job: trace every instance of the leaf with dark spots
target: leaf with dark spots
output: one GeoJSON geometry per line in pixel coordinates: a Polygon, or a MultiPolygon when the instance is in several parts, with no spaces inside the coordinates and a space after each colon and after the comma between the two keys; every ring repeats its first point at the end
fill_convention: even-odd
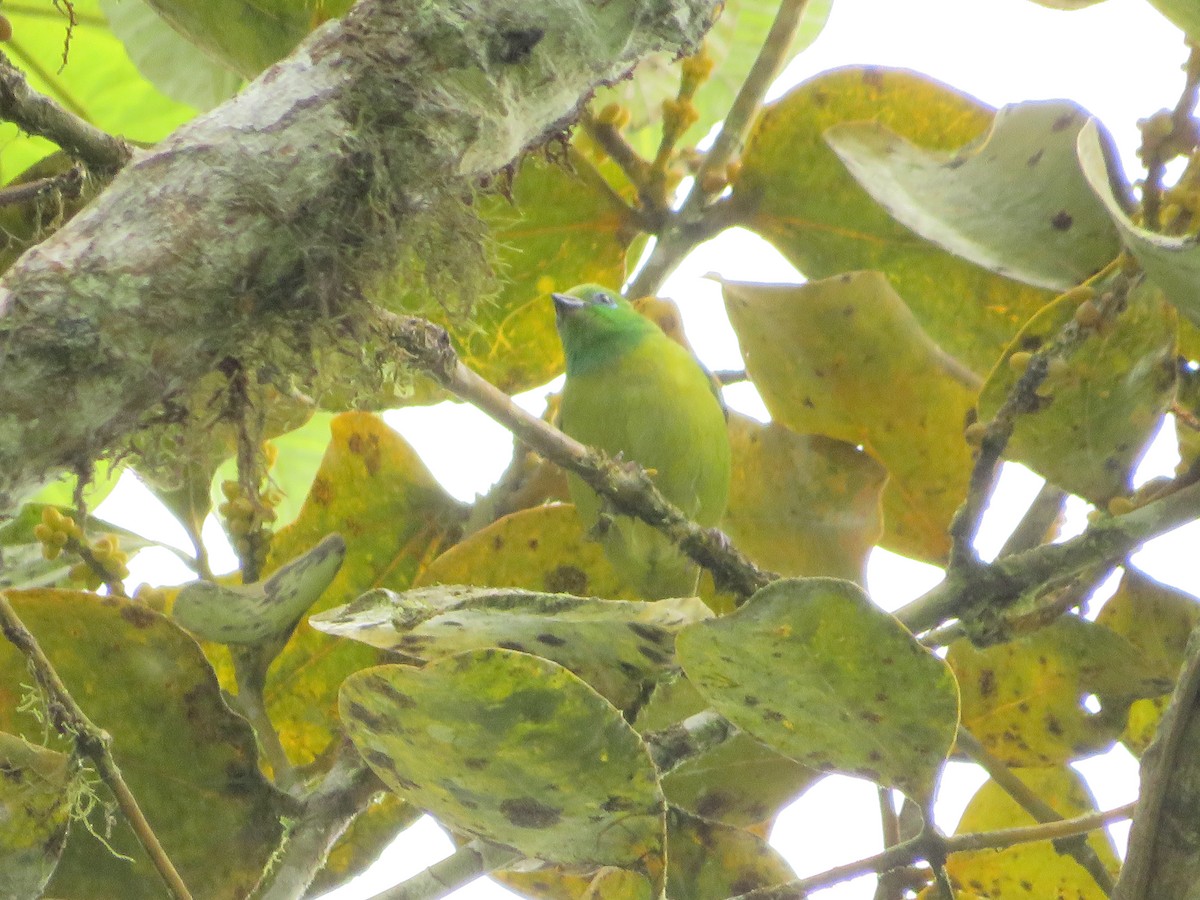
{"type": "Polygon", "coordinates": [[[500,803],[499,808],[502,814],[515,825],[522,828],[548,828],[559,823],[562,816],[562,810],[540,803],[536,799],[528,797],[506,800],[500,803]]]}
{"type": "Polygon", "coordinates": [[[557,863],[624,867],[641,872],[653,882],[662,885],[665,804],[648,750],[615,708],[568,670],[544,659],[503,650],[481,650],[435,661],[422,668],[383,666],[353,674],[340,688],[340,707],[348,736],[382,781],[456,831],[517,848],[525,855],[557,863]],[[415,699],[415,708],[398,712],[388,701],[383,685],[415,699]],[[363,719],[354,713],[360,706],[385,719],[363,719]]]}
{"type": "Polygon", "coordinates": [[[505,588],[479,588],[439,586],[398,593],[373,592],[346,606],[309,619],[315,629],[430,661],[467,650],[492,647],[537,655],[566,666],[624,711],[637,707],[655,683],[676,673],[673,654],[674,633],[684,624],[711,616],[706,606],[696,598],[671,599],[652,603],[599,600],[505,588]]]}

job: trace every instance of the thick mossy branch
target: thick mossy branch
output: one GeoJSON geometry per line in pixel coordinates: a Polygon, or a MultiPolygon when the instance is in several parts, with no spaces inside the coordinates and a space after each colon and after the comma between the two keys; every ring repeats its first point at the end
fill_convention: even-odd
{"type": "Polygon", "coordinates": [[[620,513],[641,519],[664,533],[695,561],[711,572],[719,589],[729,591],[744,600],[779,576],[762,570],[737,550],[719,529],[700,527],[664,497],[641,466],[619,464],[602,453],[584,445],[518,407],[503,392],[464,366],[459,360],[444,329],[420,318],[383,315],[379,318],[380,337],[401,349],[411,362],[452,393],[474,405],[510,430],[519,440],[559,466],[577,474],[620,513]]]}
{"type": "MultiPolygon", "coordinates": [[[[510,165],[523,151],[560,133],[594,86],[620,78],[644,56],[660,50],[683,52],[698,43],[714,12],[715,0],[524,0],[503,5],[362,0],[343,20],[329,23],[229,102],[185,125],[150,152],[136,154],[104,194],[63,229],[25,255],[0,282],[0,510],[56,471],[88,462],[126,440],[223,359],[238,356],[246,341],[276,332],[293,348],[311,343],[307,329],[316,325],[362,349],[356,321],[367,305],[361,298],[384,279],[399,251],[425,256],[426,275],[443,273],[442,284],[484,268],[473,220],[466,202],[478,181],[510,165]]],[[[281,383],[294,373],[268,358],[257,368],[279,367],[281,383]]]]}

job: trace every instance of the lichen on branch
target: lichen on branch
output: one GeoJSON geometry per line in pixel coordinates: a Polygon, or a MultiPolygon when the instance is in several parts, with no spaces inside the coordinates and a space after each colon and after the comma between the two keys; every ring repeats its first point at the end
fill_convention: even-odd
{"type": "Polygon", "coordinates": [[[306,390],[314,373],[292,367],[320,350],[311,333],[361,349],[359,322],[372,287],[388,272],[399,250],[420,255],[427,272],[477,273],[484,264],[468,203],[476,184],[564,129],[595,86],[619,79],[644,56],[660,50],[685,52],[701,38],[718,4],[713,0],[524,0],[499,6],[454,0],[438,3],[363,0],[341,21],[329,23],[227,103],[183,126],[151,151],[136,154],[103,195],[61,230],[28,253],[0,279],[0,511],[59,469],[80,466],[128,439],[222,360],[273,333],[292,351],[284,360],[254,359],[259,369],[275,367],[292,390],[306,390]]]}

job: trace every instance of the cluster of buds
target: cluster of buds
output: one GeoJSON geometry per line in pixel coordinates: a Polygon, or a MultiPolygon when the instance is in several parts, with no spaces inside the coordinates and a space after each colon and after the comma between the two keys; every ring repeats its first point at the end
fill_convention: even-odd
{"type": "Polygon", "coordinates": [[[256,568],[264,565],[269,547],[273,524],[277,517],[276,508],[283,499],[283,495],[277,488],[270,488],[249,496],[237,480],[225,480],[220,487],[226,500],[218,506],[218,512],[224,519],[231,543],[243,562],[253,562],[256,568]]]}
{"type": "Polygon", "coordinates": [[[86,542],[81,528],[72,517],[65,515],[51,505],[43,509],[42,520],[34,529],[34,535],[41,544],[43,557],[50,561],[58,558],[65,548],[77,553],[84,558],[69,569],[68,578],[88,590],[95,590],[105,583],[120,582],[130,574],[127,566],[129,555],[121,549],[116,534],[103,534],[90,543],[86,542]]]}

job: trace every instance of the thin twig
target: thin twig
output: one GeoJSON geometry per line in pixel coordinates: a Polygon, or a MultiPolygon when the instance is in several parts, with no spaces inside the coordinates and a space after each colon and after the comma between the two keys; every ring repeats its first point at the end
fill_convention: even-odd
{"type": "Polygon", "coordinates": [[[634,229],[645,231],[653,231],[655,224],[642,209],[632,207],[609,182],[584,154],[572,146],[568,152],[568,159],[577,176],[600,197],[604,199],[615,212],[634,229]]]}
{"type": "Polygon", "coordinates": [[[93,172],[102,177],[113,174],[125,165],[132,156],[132,149],[128,143],[97,128],[48,97],[33,90],[22,71],[12,64],[6,55],[0,52],[0,117],[12,122],[29,134],[44,137],[61,147],[72,156],[85,162],[93,172]]]}
{"type": "Polygon", "coordinates": [[[457,849],[454,853],[400,884],[374,895],[370,900],[435,900],[492,871],[506,867],[523,858],[521,854],[511,848],[475,840],[457,849]]]}
{"type": "Polygon", "coordinates": [[[417,317],[401,317],[376,311],[385,338],[401,349],[412,363],[434,378],[440,385],[475,406],[511,431],[518,439],[554,463],[579,475],[591,488],[611,502],[616,511],[646,521],[674,541],[687,555],[712,573],[719,588],[727,589],[742,601],[778,577],[759,568],[734,547],[728,537],[716,528],[701,528],[665,499],[643,468],[629,463],[619,464],[606,455],[584,445],[514,404],[510,397],[460,363],[444,329],[417,317]]]}
{"type": "Polygon", "coordinates": [[[713,193],[707,186],[724,182],[717,177],[741,151],[760,110],[766,93],[783,68],[807,4],[808,0],[783,0],[762,47],[736,96],[713,144],[702,160],[691,190],[678,211],[670,217],[645,264],[634,278],[627,296],[638,297],[655,293],[666,275],[698,242],[695,238],[695,226],[708,215],[711,203],[720,192],[713,193]]]}
{"type": "Polygon", "coordinates": [[[125,818],[173,897],[179,900],[190,900],[191,895],[160,843],[124,779],[111,753],[111,738],[84,714],[33,636],[24,625],[4,594],[0,592],[0,628],[8,640],[23,654],[38,685],[48,699],[48,710],[52,723],[59,734],[72,740],[80,753],[91,760],[101,778],[112,792],[125,818]]]}
{"type": "Polygon", "coordinates": [[[17,184],[11,184],[0,189],[0,208],[23,204],[56,194],[69,199],[78,198],[82,192],[83,182],[83,170],[76,166],[63,173],[17,184]]]}
{"type": "Polygon", "coordinates": [[[656,197],[650,189],[651,175],[650,163],[639,155],[629,143],[616,125],[599,121],[590,111],[586,110],[581,114],[580,122],[585,132],[621,170],[637,191],[643,207],[648,211],[662,211],[664,204],[663,198],[656,197]]]}
{"type": "Polygon", "coordinates": [[[1132,804],[1110,810],[1092,813],[1047,824],[1001,829],[994,831],[944,837],[928,831],[875,855],[782,885],[756,890],[741,895],[731,900],[798,900],[808,893],[872,872],[883,873],[911,864],[932,854],[951,855],[956,853],[990,849],[999,850],[1023,844],[1049,840],[1060,840],[1099,829],[1112,822],[1130,818],[1132,804]]]}
{"type": "Polygon", "coordinates": [[[1050,482],[1046,482],[1016,527],[1007,539],[999,552],[998,557],[1004,557],[1035,548],[1045,542],[1049,530],[1060,517],[1067,495],[1065,491],[1050,482]]]}
{"type": "MultiPolygon", "coordinates": [[[[991,779],[1040,824],[1056,824],[1064,821],[1064,817],[1035,793],[1000,760],[992,754],[966,728],[960,727],[957,738],[957,746],[985,771],[991,779]]],[[[1067,837],[1056,836],[1054,844],[1057,853],[1069,855],[1085,869],[1106,895],[1111,895],[1115,886],[1112,876],[1081,832],[1069,832],[1067,837]]]]}

